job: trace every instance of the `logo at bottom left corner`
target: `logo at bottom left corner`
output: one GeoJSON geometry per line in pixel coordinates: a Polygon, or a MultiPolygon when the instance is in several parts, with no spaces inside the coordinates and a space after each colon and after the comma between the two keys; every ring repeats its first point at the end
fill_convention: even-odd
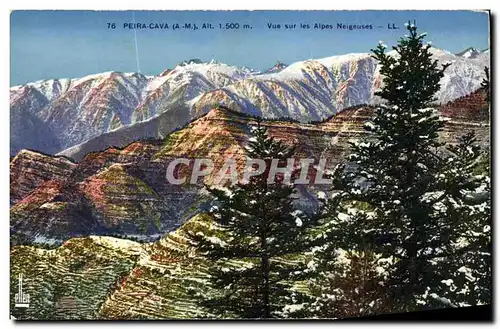
{"type": "Polygon", "coordinates": [[[15,295],[15,307],[18,308],[29,308],[30,296],[28,293],[23,292],[23,275],[19,273],[18,286],[18,291],[15,295]]]}

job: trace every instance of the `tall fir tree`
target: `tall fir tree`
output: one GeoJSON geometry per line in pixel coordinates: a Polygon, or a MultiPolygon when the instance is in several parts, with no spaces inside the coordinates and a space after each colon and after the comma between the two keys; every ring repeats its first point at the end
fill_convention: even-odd
{"type": "Polygon", "coordinates": [[[295,287],[296,283],[302,280],[308,275],[306,261],[301,254],[311,248],[312,241],[307,232],[317,224],[313,217],[308,217],[294,207],[294,184],[285,183],[284,176],[278,176],[274,184],[267,183],[271,161],[276,158],[280,167],[286,166],[287,159],[292,158],[294,149],[269,136],[266,129],[259,120],[252,132],[253,136],[247,147],[248,159],[263,159],[267,167],[261,174],[251,177],[248,182],[240,182],[225,189],[209,188],[216,201],[216,205],[210,210],[214,220],[208,236],[199,231],[189,233],[194,246],[209,260],[208,269],[214,289],[214,297],[203,297],[200,303],[210,313],[222,318],[270,318],[291,317],[299,314],[304,301],[307,297],[295,287]]]}
{"type": "Polygon", "coordinates": [[[466,191],[474,191],[480,184],[469,171],[457,181],[446,174],[458,172],[460,164],[443,150],[444,143],[439,139],[439,133],[444,125],[444,121],[432,106],[435,100],[434,96],[440,87],[439,82],[449,64],[439,65],[437,61],[432,59],[431,46],[424,43],[425,34],[417,34],[417,26],[407,23],[408,35],[400,39],[394,48],[396,55],[390,55],[385,52],[386,47],[381,41],[372,56],[380,62],[380,72],[384,77],[382,89],[375,94],[386,100],[386,104],[376,108],[373,120],[365,125],[365,129],[371,133],[371,140],[353,143],[352,152],[348,159],[353,166],[343,173],[341,188],[345,202],[354,202],[353,207],[361,204],[370,210],[371,218],[359,217],[355,220],[338,221],[339,215],[333,211],[333,232],[344,235],[341,240],[348,240],[355,251],[368,250],[391,266],[385,266],[387,279],[383,283],[387,294],[385,298],[391,311],[409,311],[438,305],[445,306],[450,304],[450,300],[438,294],[443,281],[449,279],[455,268],[446,264],[465,252],[460,242],[464,232],[463,228],[472,221],[470,212],[463,213],[466,191]]]}
{"type": "Polygon", "coordinates": [[[385,288],[385,282],[387,278],[387,267],[391,262],[374,253],[370,236],[362,233],[369,233],[371,229],[363,229],[367,226],[366,221],[372,220],[374,213],[367,204],[360,203],[349,199],[348,184],[342,174],[347,166],[343,164],[339,164],[329,176],[333,184],[333,188],[329,193],[320,192],[318,196],[320,203],[319,222],[323,225],[316,232],[317,239],[322,240],[312,251],[312,259],[308,265],[313,274],[309,280],[309,290],[313,297],[313,301],[309,308],[309,317],[335,319],[371,315],[390,311],[386,302],[385,288]]]}

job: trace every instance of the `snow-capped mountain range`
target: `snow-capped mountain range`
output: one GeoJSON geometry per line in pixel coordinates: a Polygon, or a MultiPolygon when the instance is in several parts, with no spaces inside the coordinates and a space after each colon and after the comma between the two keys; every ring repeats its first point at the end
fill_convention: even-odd
{"type": "Polygon", "coordinates": [[[264,73],[276,73],[281,71],[287,67],[287,65],[279,61],[277,61],[277,63],[272,67],[266,70],[264,73]]]}
{"type": "MultiPolygon", "coordinates": [[[[208,63],[197,61],[185,62],[156,76],[147,76],[137,73],[109,72],[87,76],[79,79],[60,79],[39,81],[10,88],[11,128],[11,156],[23,149],[31,149],[53,154],[60,152],[70,157],[75,148],[81,150],[84,144],[95,145],[84,150],[95,151],[115,144],[117,140],[134,139],[145,137],[162,137],[193,119],[207,112],[216,104],[222,104],[243,112],[272,118],[289,117],[305,122],[325,118],[344,108],[359,104],[378,102],[372,94],[380,87],[381,79],[377,62],[367,53],[336,56],[313,60],[300,61],[265,74],[260,74],[248,68],[242,68],[212,61],[208,63]]],[[[470,93],[478,88],[484,76],[484,67],[490,64],[489,50],[473,56],[458,56],[433,47],[433,54],[439,61],[452,63],[441,82],[442,87],[437,96],[438,102],[444,103],[470,93]]]]}

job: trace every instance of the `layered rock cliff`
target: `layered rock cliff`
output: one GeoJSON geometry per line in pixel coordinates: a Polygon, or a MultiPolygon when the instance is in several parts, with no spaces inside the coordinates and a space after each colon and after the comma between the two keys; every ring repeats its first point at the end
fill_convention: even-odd
{"type": "MultiPolygon", "coordinates": [[[[143,140],[134,142],[122,149],[112,148],[87,154],[78,163],[59,157],[52,157],[29,151],[20,152],[11,162],[11,231],[14,243],[48,242],[57,243],[70,237],[94,234],[111,234],[134,237],[143,240],[153,240],[179,226],[188,217],[206,208],[209,201],[202,184],[212,184],[224,162],[228,159],[234,158],[240,173],[245,163],[244,147],[248,142],[251,126],[256,124],[255,119],[238,112],[221,108],[217,108],[161,140],[143,140]],[[186,184],[174,185],[166,181],[167,166],[176,158],[186,158],[191,160],[189,168],[183,165],[177,175],[188,176],[196,158],[210,158],[216,166],[213,172],[195,185],[189,184],[189,175],[186,184]]],[[[351,140],[370,137],[363,128],[363,124],[373,115],[373,106],[358,106],[347,109],[321,122],[307,124],[290,121],[264,121],[263,125],[268,127],[270,135],[296,147],[296,158],[308,158],[317,161],[321,158],[327,158],[327,169],[346,158],[351,140]]],[[[441,135],[444,140],[453,143],[462,134],[473,129],[484,147],[489,146],[489,125],[487,105],[482,90],[441,107],[442,114],[450,119],[441,135]]],[[[316,192],[329,186],[308,185],[299,187],[300,204],[306,209],[315,206],[316,192]]],[[[316,175],[316,169],[311,165],[307,177],[312,181],[316,175]]]]}

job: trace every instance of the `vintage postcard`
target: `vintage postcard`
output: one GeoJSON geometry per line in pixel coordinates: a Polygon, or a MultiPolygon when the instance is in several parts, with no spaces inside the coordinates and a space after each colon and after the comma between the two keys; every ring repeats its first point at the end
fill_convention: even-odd
{"type": "Polygon", "coordinates": [[[435,318],[491,320],[492,282],[492,250],[490,173],[490,12],[484,11],[56,11],[12,11],[10,18],[10,316],[18,320],[324,319],[399,319],[435,318]]]}

